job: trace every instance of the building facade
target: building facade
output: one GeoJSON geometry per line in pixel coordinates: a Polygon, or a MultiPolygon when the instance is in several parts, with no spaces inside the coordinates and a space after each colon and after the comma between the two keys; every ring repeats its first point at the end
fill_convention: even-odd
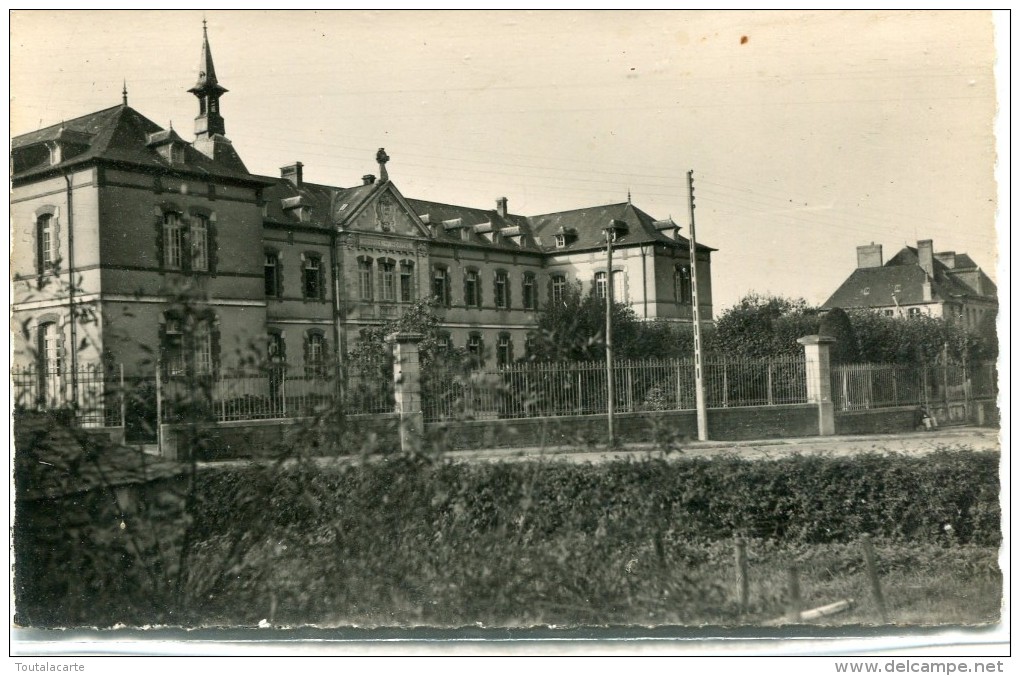
{"type": "MultiPolygon", "coordinates": [[[[507,198],[499,198],[491,210],[406,198],[388,175],[389,156],[380,148],[371,173],[351,188],[306,182],[300,161],[283,167],[278,177],[251,174],[228,138],[219,99],[228,91],[218,82],[207,34],[203,37],[200,77],[189,92],[196,97],[195,139],[187,143],[174,129],[164,129],[128,106],[126,91],[122,104],[17,137],[12,142],[12,205],[15,365],[38,365],[43,375],[98,362],[124,364],[129,374],[149,373],[158,359],[167,374],[208,374],[240,364],[252,348],[292,367],[313,372],[350,349],[365,327],[389,322],[418,300],[433,298],[450,345],[467,349],[489,364],[504,364],[526,355],[526,340],[539,312],[575,281],[603,296],[611,283],[616,301],[629,304],[641,319],[692,322],[690,245],[671,220],[658,221],[628,202],[537,216],[512,214],[507,198]],[[617,225],[613,270],[606,270],[604,230],[614,220],[617,225]]],[[[711,247],[698,245],[698,267],[702,317],[711,321],[711,247]]]]}
{"type": "Polygon", "coordinates": [[[873,243],[857,247],[857,267],[824,304],[822,308],[871,309],[889,316],[925,316],[946,318],[959,323],[969,330],[975,330],[990,316],[994,318],[998,308],[997,289],[994,283],[967,254],[950,251],[935,252],[932,239],[918,241],[916,247],[905,246],[890,260],[883,263],[882,245],[873,243]]]}

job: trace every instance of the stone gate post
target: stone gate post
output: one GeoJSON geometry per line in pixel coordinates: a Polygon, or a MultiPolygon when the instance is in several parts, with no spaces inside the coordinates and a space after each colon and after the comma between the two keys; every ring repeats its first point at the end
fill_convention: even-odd
{"type": "Polygon", "coordinates": [[[395,408],[400,420],[400,442],[402,452],[416,452],[421,450],[421,443],[424,431],[424,423],[421,402],[421,377],[419,355],[419,344],[423,337],[421,334],[397,332],[386,336],[386,342],[393,345],[393,368],[395,408]]]}
{"type": "Polygon", "coordinates": [[[819,420],[819,436],[835,435],[834,407],[831,391],[830,346],[836,343],[836,339],[832,337],[823,335],[808,335],[798,339],[798,343],[804,346],[805,351],[807,395],[808,402],[817,404],[819,420]]]}

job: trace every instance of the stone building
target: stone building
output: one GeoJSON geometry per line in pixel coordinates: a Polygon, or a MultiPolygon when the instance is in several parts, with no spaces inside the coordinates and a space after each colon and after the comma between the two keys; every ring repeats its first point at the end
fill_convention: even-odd
{"type": "MultiPolygon", "coordinates": [[[[126,91],[120,104],[12,139],[12,217],[14,302],[15,364],[35,364],[50,391],[61,391],[60,373],[87,363],[120,363],[130,375],[152,373],[154,344],[167,375],[210,374],[236,363],[251,344],[296,368],[314,372],[333,356],[346,354],[364,327],[393,319],[418,299],[434,298],[451,344],[475,352],[490,365],[507,363],[526,355],[526,339],[540,309],[555,301],[568,281],[577,280],[601,296],[612,282],[617,300],[629,304],[642,320],[692,321],[689,244],[672,220],[656,220],[629,202],[534,216],[513,214],[504,196],[490,210],[406,198],[388,174],[389,156],[380,148],[373,171],[351,187],[306,182],[301,162],[290,163],[275,177],[251,174],[228,138],[220,100],[227,91],[217,78],[208,37],[203,35],[200,75],[189,91],[198,100],[193,141],[185,141],[176,130],[162,128],[129,106],[126,91]],[[613,271],[606,271],[604,232],[611,220],[619,221],[613,271]],[[202,298],[197,313],[188,298],[202,298]]],[[[711,321],[711,248],[698,245],[702,318],[711,321]]]]}
{"type": "Polygon", "coordinates": [[[854,308],[873,309],[889,316],[918,316],[945,317],[961,323],[967,329],[975,331],[988,316],[994,318],[998,308],[997,289],[994,283],[967,254],[950,251],[935,252],[932,239],[918,241],[916,247],[905,246],[892,258],[883,264],[882,245],[873,243],[857,247],[857,267],[824,304],[823,308],[854,308]]]}

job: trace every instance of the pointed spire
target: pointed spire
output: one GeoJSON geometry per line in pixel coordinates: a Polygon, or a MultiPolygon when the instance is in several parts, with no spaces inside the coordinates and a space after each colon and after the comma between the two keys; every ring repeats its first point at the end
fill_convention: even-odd
{"type": "Polygon", "coordinates": [[[125,107],[129,106],[128,105],[128,92],[126,82],[125,78],[123,83],[122,98],[122,102],[125,107]]]}
{"type": "Polygon", "coordinates": [[[202,91],[217,90],[224,93],[226,90],[219,86],[216,73],[208,37],[207,24],[206,19],[203,17],[203,42],[197,83],[190,91],[195,92],[202,91]]]}
{"type": "Polygon", "coordinates": [[[627,201],[628,205],[632,204],[631,193],[630,187],[629,189],[628,187],[627,194],[627,201]]]}

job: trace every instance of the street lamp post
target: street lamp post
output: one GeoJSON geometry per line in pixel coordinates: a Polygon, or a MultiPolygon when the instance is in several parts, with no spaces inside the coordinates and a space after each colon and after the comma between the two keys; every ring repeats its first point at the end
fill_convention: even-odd
{"type": "Polygon", "coordinates": [[[608,444],[610,449],[615,447],[614,418],[615,406],[615,398],[613,368],[612,319],[613,295],[613,246],[618,228],[625,227],[625,224],[614,219],[610,221],[604,231],[607,245],[607,263],[605,305],[606,338],[605,343],[606,348],[607,406],[608,444]]]}

